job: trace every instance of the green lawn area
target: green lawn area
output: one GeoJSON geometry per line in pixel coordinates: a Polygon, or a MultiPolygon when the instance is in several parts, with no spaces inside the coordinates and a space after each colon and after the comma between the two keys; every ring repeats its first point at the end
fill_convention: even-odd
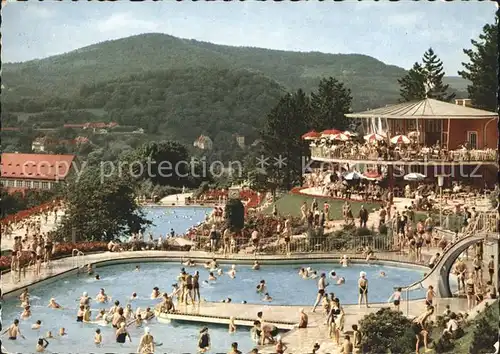
{"type": "MultiPolygon", "coordinates": [[[[273,209],[273,205],[276,205],[279,215],[284,216],[290,215],[296,217],[301,217],[300,207],[305,200],[309,207],[315,197],[290,193],[283,196],[263,211],[265,214],[271,214],[273,209]]],[[[342,206],[345,201],[323,197],[316,197],[319,207],[322,208],[324,201],[328,202],[330,205],[330,220],[342,220],[342,206]]],[[[357,217],[361,205],[364,205],[365,207],[370,213],[380,208],[380,204],[371,202],[369,203],[354,201],[350,201],[350,202],[354,217],[357,217]]]]}

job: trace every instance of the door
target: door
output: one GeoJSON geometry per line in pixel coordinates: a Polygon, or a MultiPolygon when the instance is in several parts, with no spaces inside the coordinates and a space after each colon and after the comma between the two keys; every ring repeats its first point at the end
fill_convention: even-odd
{"type": "Polygon", "coordinates": [[[447,142],[445,142],[441,141],[442,133],[442,124],[443,124],[441,119],[426,119],[425,122],[425,142],[424,142],[426,146],[431,146],[435,144],[439,141],[440,145],[442,145],[447,142]]]}
{"type": "Polygon", "coordinates": [[[477,149],[478,145],[477,143],[478,141],[478,136],[477,131],[468,131],[467,134],[467,140],[469,144],[470,149],[477,149]]]}

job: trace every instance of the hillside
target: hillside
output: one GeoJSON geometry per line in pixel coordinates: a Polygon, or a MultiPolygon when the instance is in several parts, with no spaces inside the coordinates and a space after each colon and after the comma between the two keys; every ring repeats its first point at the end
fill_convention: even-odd
{"type": "Polygon", "coordinates": [[[66,123],[82,123],[90,121],[118,122],[122,126],[133,126],[143,128],[147,134],[159,135],[191,145],[200,134],[205,134],[211,137],[218,146],[226,147],[234,140],[233,133],[245,134],[248,143],[258,138],[259,130],[266,115],[284,93],[284,89],[274,81],[262,75],[244,70],[194,68],[190,69],[145,72],[126,77],[93,85],[83,85],[78,92],[66,98],[33,102],[24,100],[17,104],[8,101],[2,108],[6,110],[3,120],[6,124],[12,124],[22,116],[24,120],[23,126],[37,126],[43,128],[61,128],[66,123]],[[44,110],[39,113],[22,115],[18,112],[33,111],[44,110]]]}
{"type": "Polygon", "coordinates": [[[394,102],[398,97],[399,89],[396,81],[406,72],[401,68],[385,64],[371,57],[357,54],[326,54],[315,52],[305,53],[243,47],[233,47],[182,39],[163,34],[143,34],[122,39],[104,42],[79,49],[62,55],[21,63],[8,63],[3,65],[3,82],[7,89],[4,99],[11,101],[19,97],[48,96],[67,96],[77,92],[83,84],[94,84],[99,82],[112,80],[135,73],[147,71],[194,68],[198,67],[246,69],[260,72],[276,81],[288,89],[302,88],[308,92],[316,86],[321,77],[332,76],[344,82],[353,92],[355,109],[362,109],[394,102]]]}

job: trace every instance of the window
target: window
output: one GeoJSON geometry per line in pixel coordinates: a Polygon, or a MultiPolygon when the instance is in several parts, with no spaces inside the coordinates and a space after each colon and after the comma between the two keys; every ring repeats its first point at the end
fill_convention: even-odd
{"type": "Polygon", "coordinates": [[[24,187],[27,188],[31,188],[31,181],[24,181],[24,187]]]}
{"type": "Polygon", "coordinates": [[[477,133],[476,131],[468,131],[467,134],[467,140],[469,144],[470,149],[477,149],[477,144],[478,140],[477,133]]]}
{"type": "Polygon", "coordinates": [[[41,182],[41,188],[44,189],[49,189],[49,182],[41,182]]]}
{"type": "Polygon", "coordinates": [[[442,120],[438,119],[437,120],[433,119],[426,119],[425,122],[425,127],[426,127],[425,131],[428,133],[441,133],[442,129],[442,120]]]}
{"type": "Polygon", "coordinates": [[[39,189],[40,187],[40,182],[38,181],[33,181],[33,188],[35,189],[39,189]]]}
{"type": "Polygon", "coordinates": [[[407,133],[412,131],[416,131],[417,130],[416,125],[416,120],[411,119],[406,121],[407,131],[407,133]]]}
{"type": "Polygon", "coordinates": [[[15,187],[15,181],[13,180],[8,180],[7,182],[7,186],[10,187],[15,187]]]}

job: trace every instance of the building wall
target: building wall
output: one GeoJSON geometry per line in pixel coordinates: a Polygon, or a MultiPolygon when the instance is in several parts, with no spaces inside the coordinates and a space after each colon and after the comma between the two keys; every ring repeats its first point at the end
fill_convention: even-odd
{"type": "Polygon", "coordinates": [[[459,120],[451,120],[450,128],[449,149],[458,149],[468,138],[468,132],[473,131],[477,132],[477,148],[481,149],[486,148],[496,148],[497,144],[497,122],[492,120],[489,124],[490,119],[484,119],[468,120],[463,119],[459,120]],[[486,125],[486,135],[484,130],[486,125]]]}

